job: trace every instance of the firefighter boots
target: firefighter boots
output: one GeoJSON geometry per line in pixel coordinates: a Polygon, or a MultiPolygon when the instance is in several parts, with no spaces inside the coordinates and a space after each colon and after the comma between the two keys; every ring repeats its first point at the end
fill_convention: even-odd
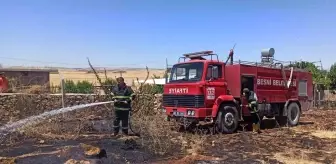
{"type": "Polygon", "coordinates": [[[253,130],[253,132],[256,133],[261,133],[260,128],[260,124],[258,123],[254,123],[252,124],[253,130]]]}

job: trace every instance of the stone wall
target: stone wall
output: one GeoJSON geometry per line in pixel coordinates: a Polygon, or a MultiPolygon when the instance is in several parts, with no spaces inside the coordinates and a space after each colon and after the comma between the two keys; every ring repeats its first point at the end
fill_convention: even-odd
{"type": "MultiPolygon", "coordinates": [[[[37,115],[50,110],[58,109],[62,107],[62,98],[61,94],[46,94],[42,95],[32,94],[0,94],[0,125],[10,122],[16,121],[31,116],[37,115]]],[[[86,104],[96,102],[108,101],[108,98],[104,95],[77,94],[68,94],[64,97],[65,107],[72,106],[82,104],[86,104]]],[[[77,118],[90,117],[88,116],[103,117],[107,117],[111,116],[113,107],[109,104],[110,105],[102,105],[89,108],[84,110],[86,112],[72,112],[71,115],[75,114],[77,118]]],[[[158,95],[157,94],[153,109],[158,109],[161,105],[161,100],[162,96],[158,95]]]]}

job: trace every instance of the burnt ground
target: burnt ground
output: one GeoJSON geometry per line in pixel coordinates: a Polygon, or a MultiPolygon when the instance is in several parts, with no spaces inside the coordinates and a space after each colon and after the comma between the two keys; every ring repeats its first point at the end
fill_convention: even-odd
{"type": "MultiPolygon", "coordinates": [[[[64,163],[69,159],[82,160],[93,163],[195,163],[286,163],[301,164],[318,163],[336,163],[336,110],[317,110],[305,112],[301,118],[299,126],[290,128],[285,127],[281,128],[274,128],[275,124],[274,120],[264,120],[269,126],[264,128],[261,134],[254,134],[251,132],[239,132],[235,134],[227,135],[205,135],[196,137],[194,142],[186,147],[185,153],[181,155],[178,151],[168,156],[160,156],[154,155],[144,148],[137,147],[127,150],[123,139],[112,137],[107,134],[88,134],[82,135],[74,140],[45,140],[20,136],[16,138],[9,138],[14,141],[0,146],[0,163],[11,162],[15,159],[16,163],[32,163],[36,164],[43,163],[53,164],[64,163]],[[89,159],[84,156],[84,151],[81,146],[81,142],[105,149],[107,152],[107,158],[97,160],[89,159]]],[[[140,143],[141,139],[136,142],[140,143]]]]}

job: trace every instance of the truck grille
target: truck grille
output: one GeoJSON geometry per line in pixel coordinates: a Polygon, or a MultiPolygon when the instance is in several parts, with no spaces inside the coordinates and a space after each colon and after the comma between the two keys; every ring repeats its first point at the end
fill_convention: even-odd
{"type": "Polygon", "coordinates": [[[172,107],[180,107],[193,108],[197,108],[204,107],[204,95],[163,95],[163,106],[172,107]]]}

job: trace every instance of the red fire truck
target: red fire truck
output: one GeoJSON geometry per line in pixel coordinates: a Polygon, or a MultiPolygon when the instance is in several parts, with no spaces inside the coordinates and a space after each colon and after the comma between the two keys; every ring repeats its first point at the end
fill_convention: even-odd
{"type": "Polygon", "coordinates": [[[242,94],[244,87],[255,93],[257,97],[259,113],[260,117],[275,118],[278,123],[293,126],[297,126],[302,111],[307,110],[312,102],[313,96],[312,74],[308,71],[291,67],[287,67],[284,63],[274,63],[274,49],[270,48],[262,51],[260,63],[245,62],[241,61],[233,62],[233,50],[231,50],[226,62],[218,61],[218,55],[210,51],[205,51],[186,54],[180,58],[178,63],[173,65],[168,83],[164,85],[163,104],[164,110],[167,115],[168,120],[173,119],[178,120],[186,128],[191,125],[200,124],[212,124],[215,130],[222,133],[232,133],[236,131],[240,123],[248,121],[251,117],[250,110],[247,106],[247,101],[242,94]],[[206,56],[211,59],[205,59],[206,56]]]}

